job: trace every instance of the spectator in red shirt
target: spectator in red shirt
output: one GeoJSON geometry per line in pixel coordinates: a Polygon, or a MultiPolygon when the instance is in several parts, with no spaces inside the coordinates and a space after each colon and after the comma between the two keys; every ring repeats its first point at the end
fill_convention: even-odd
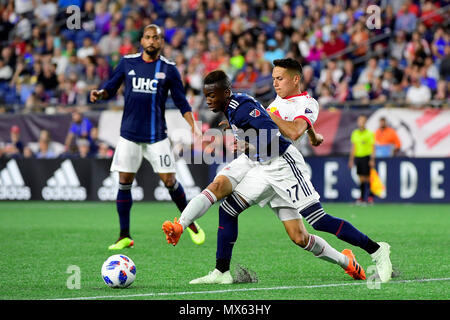
{"type": "Polygon", "coordinates": [[[128,54],[133,53],[134,49],[134,47],[130,37],[129,36],[125,36],[123,39],[122,43],[119,48],[119,52],[121,56],[127,55],[128,54]]]}
{"type": "Polygon", "coordinates": [[[423,19],[423,22],[426,26],[428,28],[432,27],[435,24],[442,24],[443,22],[443,17],[435,12],[440,8],[431,2],[433,1],[426,1],[423,6],[421,14],[421,19],[423,19]]]}
{"type": "Polygon", "coordinates": [[[236,77],[233,83],[233,89],[237,90],[239,92],[248,93],[252,95],[253,95],[252,90],[255,83],[258,77],[258,73],[255,69],[253,64],[249,63],[244,67],[244,70],[239,72],[236,76],[236,77]]]}
{"type": "Polygon", "coordinates": [[[414,1],[410,0],[405,0],[404,3],[408,10],[408,12],[413,14],[417,17],[419,17],[420,10],[418,5],[412,2],[414,1]]]}
{"type": "Polygon", "coordinates": [[[225,32],[233,30],[232,29],[232,21],[229,15],[225,15],[219,25],[218,34],[222,36],[225,32]]]}
{"type": "Polygon", "coordinates": [[[344,41],[339,37],[338,38],[337,31],[335,30],[331,30],[330,33],[330,37],[328,41],[324,43],[324,52],[327,57],[328,57],[337,53],[345,49],[346,45],[344,41]]]}
{"type": "Polygon", "coordinates": [[[219,68],[223,61],[223,57],[222,54],[223,50],[220,48],[213,48],[215,49],[211,50],[204,61],[205,67],[205,73],[208,73],[219,68]]]}

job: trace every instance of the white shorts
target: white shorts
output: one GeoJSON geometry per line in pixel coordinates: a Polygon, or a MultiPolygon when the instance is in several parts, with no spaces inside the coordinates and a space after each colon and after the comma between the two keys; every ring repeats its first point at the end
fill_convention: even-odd
{"type": "Polygon", "coordinates": [[[267,163],[256,165],[249,170],[233,190],[248,202],[249,205],[258,204],[262,207],[268,203],[273,208],[285,207],[289,208],[293,208],[298,212],[315,202],[319,201],[320,196],[315,190],[305,170],[306,166],[303,157],[297,149],[291,145],[283,155],[267,163]]]}
{"type": "Polygon", "coordinates": [[[277,208],[272,208],[273,211],[280,221],[286,221],[298,219],[302,219],[302,218],[301,214],[297,211],[297,209],[285,207],[275,207],[277,208]]]}
{"type": "Polygon", "coordinates": [[[235,159],[227,165],[216,174],[216,177],[222,175],[227,177],[230,181],[234,190],[238,184],[242,181],[246,174],[253,168],[258,165],[258,163],[249,159],[245,154],[241,154],[238,158],[235,159]]]}
{"type": "Polygon", "coordinates": [[[168,138],[154,143],[139,143],[128,140],[120,136],[116,147],[110,170],[110,171],[114,171],[136,173],[140,167],[143,157],[149,161],[155,173],[176,173],[175,164],[175,159],[171,147],[170,141],[168,138]]]}

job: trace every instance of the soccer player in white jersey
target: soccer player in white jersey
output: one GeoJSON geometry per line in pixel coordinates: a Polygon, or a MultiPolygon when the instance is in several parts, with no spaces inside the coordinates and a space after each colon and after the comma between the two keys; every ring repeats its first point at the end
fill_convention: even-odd
{"type": "MultiPolygon", "coordinates": [[[[313,126],[318,117],[319,111],[319,103],[306,92],[300,92],[301,74],[301,65],[292,58],[273,60],[274,67],[272,74],[274,87],[277,94],[276,99],[271,103],[267,109],[270,113],[271,118],[278,126],[282,134],[291,141],[297,148],[306,122],[308,126],[308,134],[312,142],[323,138],[315,133],[313,126]]],[[[391,280],[392,270],[392,264],[390,260],[390,247],[388,243],[384,242],[374,242],[366,235],[361,232],[348,222],[344,220],[330,215],[325,212],[317,198],[317,200],[301,210],[300,213],[305,220],[316,230],[330,233],[335,235],[340,239],[364,250],[369,254],[376,265],[378,275],[383,283],[391,280]]],[[[271,206],[278,206],[280,199],[273,199],[270,203],[271,206]]],[[[306,176],[306,167],[302,171],[306,176]]]]}
{"type": "Polygon", "coordinates": [[[299,151],[280,135],[276,126],[260,103],[250,96],[232,93],[230,80],[223,71],[217,70],[207,75],[204,82],[204,92],[208,106],[212,111],[224,113],[237,139],[242,141],[246,131],[252,129],[256,130],[256,143],[250,140],[249,145],[257,146],[257,152],[253,154],[248,149],[225,169],[218,173],[213,182],[199,195],[192,200],[183,212],[179,221],[175,218],[173,223],[165,220],[163,227],[168,243],[176,245],[186,227],[205,213],[212,204],[226,197],[219,209],[219,223],[215,270],[208,275],[190,282],[191,284],[208,283],[228,284],[233,282],[229,269],[233,247],[237,237],[237,223],[239,214],[253,204],[263,205],[273,198],[280,198],[281,206],[274,208],[275,213],[284,225],[289,236],[297,245],[322,259],[340,265],[353,279],[365,279],[365,273],[350,250],[345,250],[341,253],[334,249],[321,237],[309,234],[305,229],[298,211],[303,204],[318,198],[316,193],[306,194],[305,187],[313,191],[312,184],[303,177],[298,167],[304,165],[304,161],[299,151]],[[268,136],[267,140],[263,141],[264,133],[268,136]],[[297,190],[295,194],[291,193],[291,188],[297,190]]]}

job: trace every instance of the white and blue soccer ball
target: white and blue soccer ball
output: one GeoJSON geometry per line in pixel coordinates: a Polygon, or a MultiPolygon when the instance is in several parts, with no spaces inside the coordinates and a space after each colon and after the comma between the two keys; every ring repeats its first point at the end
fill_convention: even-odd
{"type": "Polygon", "coordinates": [[[103,263],[101,272],[103,280],[108,287],[117,288],[126,288],[134,282],[136,275],[136,267],[133,261],[129,257],[122,254],[117,254],[111,256],[103,263]]]}

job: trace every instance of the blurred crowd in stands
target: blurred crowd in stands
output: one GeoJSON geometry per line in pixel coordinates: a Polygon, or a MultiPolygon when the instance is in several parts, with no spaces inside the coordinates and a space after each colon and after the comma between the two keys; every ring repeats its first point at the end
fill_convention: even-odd
{"type": "MultiPolygon", "coordinates": [[[[228,1],[212,0],[0,0],[0,111],[17,113],[44,112],[48,114],[73,111],[75,105],[85,110],[121,107],[123,103],[122,91],[106,104],[91,104],[88,100],[90,90],[97,88],[108,78],[121,56],[140,51],[140,31],[151,22],[162,26],[165,32],[164,56],[176,62],[184,83],[188,100],[199,119],[208,123],[217,122],[215,115],[207,111],[201,91],[203,77],[207,73],[220,67],[232,78],[234,91],[250,93],[266,106],[275,98],[271,74],[272,60],[285,57],[296,58],[303,66],[303,78],[302,89],[318,100],[322,108],[344,103],[356,106],[448,107],[450,90],[450,51],[449,6],[446,0],[378,0],[234,0],[228,1]],[[381,20],[378,28],[367,11],[369,5],[378,5],[381,20]]],[[[172,107],[169,99],[167,108],[172,107]]]]}
{"type": "Polygon", "coordinates": [[[71,113],[72,120],[63,144],[53,140],[50,132],[46,129],[41,129],[39,133],[39,137],[37,142],[24,143],[21,134],[21,128],[17,125],[10,126],[10,135],[8,140],[4,142],[0,141],[0,158],[32,158],[43,159],[66,158],[84,158],[109,159],[113,157],[114,149],[109,144],[99,138],[98,128],[92,124],[92,122],[80,112],[76,109],[71,113]]]}

